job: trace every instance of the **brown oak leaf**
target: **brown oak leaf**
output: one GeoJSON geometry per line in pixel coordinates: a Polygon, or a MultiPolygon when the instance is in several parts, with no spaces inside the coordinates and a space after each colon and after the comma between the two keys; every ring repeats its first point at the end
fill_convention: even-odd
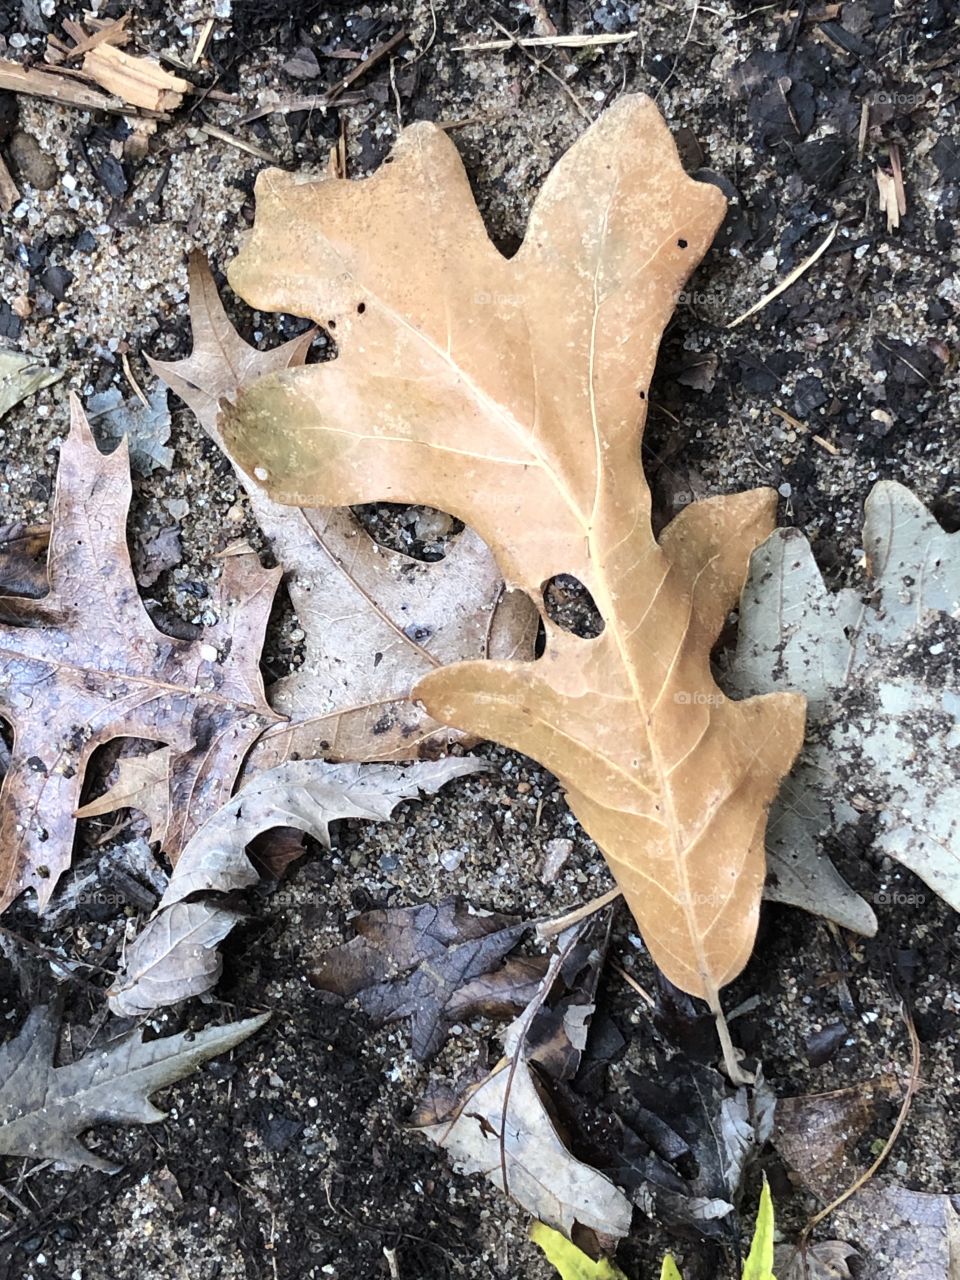
{"type": "Polygon", "coordinates": [[[803,738],[804,699],[791,695],[726,699],[713,680],[709,653],[744,582],[751,552],[772,529],[777,495],[765,489],[689,505],[656,541],[639,444],[659,341],[684,282],[711,242],[726,207],[718,189],[685,176],[670,134],[650,99],[625,95],[555,165],[534,205],[523,245],[507,260],[488,238],[455,145],[444,131],[424,122],[403,131],[390,162],[366,180],[308,180],[273,169],[259,175],[255,229],[228,273],[233,287],[256,308],[305,314],[336,328],[339,357],[327,364],[277,372],[248,388],[221,425],[229,450],[279,502],[300,503],[420,502],[449,511],[485,537],[510,585],[522,588],[542,611],[546,648],[537,662],[489,661],[447,665],[424,676],[415,691],[436,718],[530,754],[558,775],[575,814],[604,851],[656,961],[675,984],[719,1007],[718,990],[742,969],[754,945],[763,881],[766,811],[803,738]],[[605,624],[600,634],[584,639],[554,624],[544,606],[544,589],[557,574],[571,574],[587,587],[605,624]]]}
{"type": "Polygon", "coordinates": [[[216,605],[220,621],[192,643],[163,634],[151,622],[137,591],[125,538],[131,483],[126,444],[107,456],[99,452],[79,401],[71,399],[71,432],[61,448],[47,564],[48,593],[39,598],[9,595],[0,598],[0,715],[13,725],[13,754],[0,790],[0,911],[27,889],[34,889],[42,910],[71,860],[77,810],[89,759],[97,746],[119,737],[153,740],[170,747],[171,820],[163,846],[173,861],[190,833],[229,799],[239,766],[257,736],[278,719],[265,702],[258,657],[280,571],[264,571],[253,555],[225,558],[216,605]]]}

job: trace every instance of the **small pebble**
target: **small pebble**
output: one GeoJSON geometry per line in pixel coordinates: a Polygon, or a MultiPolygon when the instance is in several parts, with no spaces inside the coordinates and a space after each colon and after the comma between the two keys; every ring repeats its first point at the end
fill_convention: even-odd
{"type": "Polygon", "coordinates": [[[59,174],[57,165],[53,158],[44,152],[35,138],[21,129],[13,134],[9,144],[9,154],[12,165],[18,179],[39,191],[50,190],[57,182],[59,174]]]}

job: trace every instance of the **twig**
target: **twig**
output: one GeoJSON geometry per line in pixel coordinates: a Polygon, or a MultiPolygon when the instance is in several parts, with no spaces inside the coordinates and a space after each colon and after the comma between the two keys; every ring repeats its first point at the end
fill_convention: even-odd
{"type": "Polygon", "coordinates": [[[85,54],[103,43],[124,43],[129,37],[125,30],[130,14],[124,14],[118,19],[91,35],[83,34],[83,27],[79,26],[79,33],[70,32],[78,42],[65,54],[67,62],[85,54]]]}
{"type": "Polygon", "coordinates": [[[822,1221],[829,1216],[871,1180],[889,1155],[903,1128],[920,1083],[921,1049],[913,1018],[905,1002],[901,1002],[900,1011],[908,1031],[911,1045],[911,1072],[902,1104],[895,1124],[886,1142],[874,1161],[843,1193],[808,1221],[800,1237],[798,1251],[804,1251],[811,1232],[822,1221]]]}
{"type": "Polygon", "coordinates": [[[829,441],[819,435],[813,435],[812,440],[827,452],[834,456],[838,456],[840,452],[836,445],[829,441]]]}
{"type": "Polygon", "coordinates": [[[517,37],[452,46],[454,52],[472,52],[503,51],[517,45],[523,48],[557,47],[564,48],[579,48],[612,45],[629,42],[637,37],[636,32],[621,34],[600,34],[517,37]]]}
{"type": "Polygon", "coordinates": [[[332,104],[340,95],[373,66],[400,44],[409,35],[405,30],[401,30],[374,50],[332,88],[323,94],[282,101],[253,111],[241,118],[239,124],[246,124],[269,114],[286,114],[294,111],[318,109],[324,110],[332,104]]]}
{"type": "Polygon", "coordinates": [[[734,320],[728,323],[727,328],[732,329],[764,308],[794,284],[807,270],[814,265],[830,246],[836,236],[840,223],[835,223],[819,247],[806,259],[791,272],[772,290],[734,320]]]}
{"type": "Polygon", "coordinates": [[[500,23],[495,19],[491,19],[494,26],[506,36],[511,45],[519,48],[537,70],[541,70],[556,82],[570,100],[578,112],[588,123],[592,123],[592,118],[566,81],[542,60],[531,54],[520,39],[512,34],[500,23]]]}
{"type": "Polygon", "coordinates": [[[612,960],[610,964],[611,969],[621,977],[643,1000],[649,1008],[655,1008],[655,1000],[650,994],[630,973],[612,960]]]}
{"type": "Polygon", "coordinates": [[[509,1194],[506,1152],[506,1126],[510,1095],[518,1064],[524,1053],[525,1042],[534,1018],[542,1007],[574,946],[578,943],[586,926],[582,923],[573,927],[565,944],[556,951],[540,984],[537,993],[516,1022],[509,1029],[518,1028],[509,1057],[508,1075],[506,1080],[500,1122],[499,1143],[501,1171],[504,1194],[509,1194]]]}
{"type": "Polygon", "coordinates": [[[8,1188],[2,1183],[0,1183],[0,1194],[4,1197],[26,1217],[30,1218],[30,1211],[26,1205],[8,1188]]]}
{"type": "Polygon", "coordinates": [[[200,34],[193,52],[191,56],[191,65],[196,65],[204,55],[212,33],[216,19],[210,16],[207,20],[200,34]]]}
{"type": "Polygon", "coordinates": [[[129,362],[128,356],[126,352],[121,352],[121,362],[123,370],[128,382],[139,400],[146,409],[150,409],[149,401],[133,375],[129,362]]]}
{"type": "Polygon", "coordinates": [[[254,156],[275,167],[282,167],[278,158],[265,150],[234,135],[212,124],[206,123],[199,126],[202,132],[225,143],[254,156]]]}
{"type": "Polygon", "coordinates": [[[556,919],[545,922],[537,926],[537,935],[540,940],[547,940],[562,933],[567,929],[599,911],[617,899],[622,895],[622,891],[619,887],[615,887],[603,895],[590,901],[582,906],[556,919]]]}

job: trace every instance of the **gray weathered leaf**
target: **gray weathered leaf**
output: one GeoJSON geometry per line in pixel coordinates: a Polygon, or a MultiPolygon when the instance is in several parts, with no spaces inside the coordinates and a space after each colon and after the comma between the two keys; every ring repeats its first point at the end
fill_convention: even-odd
{"type": "Polygon", "coordinates": [[[184,849],[154,918],[126,951],[126,966],[109,995],[113,1012],[145,1011],[198,994],[214,985],[220,975],[220,961],[208,948],[221,940],[238,918],[202,902],[188,904],[196,919],[176,914],[184,899],[196,893],[224,893],[254,885],[261,878],[244,850],[257,834],[277,828],[291,828],[308,833],[329,848],[329,823],[344,818],[386,820],[400,801],[435,792],[449,780],[484,769],[484,762],[471,757],[451,758],[405,765],[334,764],[319,760],[289,762],[257,775],[195,833],[184,849]],[[188,939],[192,925],[213,931],[201,946],[177,945],[178,938],[188,939]],[[215,919],[226,926],[217,937],[215,919]]]}
{"type": "Polygon", "coordinates": [[[960,740],[960,645],[960,537],[946,533],[915,496],[898,483],[881,482],[873,488],[865,507],[864,542],[873,588],[867,601],[851,590],[828,593],[806,542],[796,531],[778,530],[755,552],[741,604],[740,639],[729,683],[742,695],[791,688],[808,697],[808,736],[795,769],[771,813],[767,844],[781,885],[777,895],[861,932],[874,933],[877,924],[870,908],[839,881],[823,854],[824,837],[854,826],[864,814],[875,815],[874,847],[916,873],[954,908],[960,910],[960,785],[954,760],[960,740]]]}
{"type": "Polygon", "coordinates": [[[89,398],[87,403],[88,415],[96,437],[101,445],[113,447],[126,436],[128,443],[131,466],[139,475],[146,476],[158,468],[169,469],[173,460],[173,450],[168,444],[171,426],[166,387],[158,383],[147,398],[149,403],[145,405],[136,397],[125,401],[119,389],[112,387],[89,398]]]}
{"type": "Polygon", "coordinates": [[[202,901],[190,903],[179,902],[154,917],[126,951],[123,977],[108,992],[109,1007],[116,1015],[136,1017],[206,991],[216,984],[222,971],[222,959],[216,948],[240,919],[240,915],[213,904],[202,901]]]}
{"type": "Polygon", "coordinates": [[[57,381],[63,376],[63,371],[54,370],[36,360],[28,354],[17,351],[0,349],[0,418],[22,400],[36,391],[57,381]]]}
{"type": "Polygon", "coordinates": [[[198,830],[183,851],[160,904],[161,910],[200,890],[225,892],[255,884],[260,877],[244,851],[255,835],[274,828],[289,827],[305,832],[330,847],[329,823],[342,819],[386,820],[400,801],[415,798],[422,792],[433,794],[450,780],[485,769],[484,762],[472,757],[448,757],[404,766],[382,764],[330,763],[320,760],[291,761],[260,774],[198,830]]]}
{"type": "Polygon", "coordinates": [[[457,1170],[467,1173],[482,1172],[497,1189],[506,1190],[523,1207],[544,1222],[570,1236],[576,1222],[608,1237],[619,1238],[630,1232],[632,1203],[607,1177],[576,1159],[563,1143],[547,1111],[527,1062],[517,1057],[512,1073],[507,1059],[464,1099],[453,1117],[427,1126],[420,1131],[448,1152],[457,1170]],[[503,1165],[506,1165],[507,1185],[504,1189],[503,1165]]]}
{"type": "Polygon", "coordinates": [[[268,1014],[223,1026],[143,1042],[139,1031],[61,1068],[53,1065],[58,1036],[58,1018],[49,1006],[34,1007],[17,1035],[0,1046],[0,1155],[53,1160],[71,1169],[85,1165],[106,1171],[117,1171],[113,1164],[89,1151],[79,1140],[79,1133],[101,1123],[155,1123],[165,1117],[149,1100],[152,1094],[193,1071],[208,1059],[237,1045],[267,1022],[268,1014]]]}
{"type": "Polygon", "coordinates": [[[777,1245],[775,1251],[775,1269],[777,1280],[851,1280],[852,1274],[849,1265],[850,1259],[859,1256],[857,1249],[843,1241],[832,1240],[812,1244],[802,1251],[793,1245],[777,1245]]]}

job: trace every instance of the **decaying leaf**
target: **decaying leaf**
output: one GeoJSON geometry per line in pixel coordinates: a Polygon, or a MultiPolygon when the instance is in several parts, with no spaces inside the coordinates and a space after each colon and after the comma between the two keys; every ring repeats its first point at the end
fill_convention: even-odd
{"type": "Polygon", "coordinates": [[[851,1259],[858,1256],[858,1250],[842,1241],[834,1240],[815,1243],[802,1250],[792,1245],[778,1245],[775,1251],[775,1267],[777,1280],[853,1280],[849,1264],[851,1259]]]}
{"type": "Polygon", "coordinates": [[[278,573],[263,571],[254,555],[227,558],[219,584],[219,622],[194,643],[161,634],[149,619],[137,592],[124,536],[131,486],[125,446],[106,456],[98,451],[78,401],[72,401],[70,434],[61,449],[48,558],[49,592],[40,599],[10,595],[0,598],[0,714],[14,726],[13,758],[0,790],[0,910],[29,887],[35,890],[41,910],[46,905],[71,857],[77,807],[90,754],[101,744],[118,737],[154,740],[170,746],[173,807],[164,850],[175,860],[185,839],[227,800],[241,762],[253,741],[275,718],[264,698],[258,660],[278,573]]]}
{"type": "Polygon", "coordinates": [[[594,1260],[558,1231],[539,1221],[533,1224],[530,1230],[530,1239],[541,1248],[547,1259],[556,1269],[562,1280],[628,1280],[623,1272],[607,1258],[594,1260]]]}
{"type": "Polygon", "coordinates": [[[173,460],[173,450],[168,444],[171,422],[166,389],[158,384],[148,397],[148,404],[144,405],[137,396],[125,401],[119,389],[112,387],[89,398],[87,402],[87,414],[99,443],[112,449],[126,436],[131,465],[137,474],[147,476],[158,468],[169,469],[173,460]]]}
{"type": "MultiPolygon", "coordinates": [[[[956,1280],[960,1273],[960,1197],[914,1191],[897,1185],[882,1186],[875,1181],[862,1188],[831,1217],[831,1228],[857,1248],[848,1250],[847,1258],[859,1253],[857,1276],[877,1280],[956,1280]]],[[[810,1280],[820,1280],[815,1271],[810,1280]]]]}
{"type": "MultiPolygon", "coordinates": [[[[302,666],[270,687],[270,705],[290,719],[267,733],[249,758],[248,776],[289,759],[322,755],[329,759],[403,760],[462,737],[432,720],[409,693],[418,678],[441,665],[465,658],[532,656],[537,616],[517,592],[503,597],[502,581],[492,555],[469,529],[455,539],[443,560],[427,564],[378,546],[348,509],[322,510],[285,507],[272,501],[240,470],[254,515],[286,572],[285,581],[306,640],[302,666]]],[[[152,369],[187,403],[210,438],[225,449],[218,425],[218,404],[268,373],[303,363],[313,332],[264,353],[243,342],[227,317],[205,258],[194,252],[188,266],[194,347],[190,357],[176,362],[150,361],[152,369]]]]}
{"type": "Polygon", "coordinates": [[[482,1172],[497,1188],[504,1190],[504,1167],[509,1195],[542,1221],[570,1236],[576,1223],[612,1240],[622,1238],[630,1229],[632,1207],[628,1199],[607,1177],[576,1159],[563,1142],[546,1107],[528,1061],[506,1059],[461,1101],[453,1114],[423,1128],[421,1132],[447,1151],[456,1169],[468,1173],[482,1172]]]}
{"type": "Polygon", "coordinates": [[[829,1092],[780,1099],[777,1105],[774,1144],[788,1166],[795,1170],[804,1184],[826,1204],[841,1194],[862,1171],[863,1160],[858,1162],[856,1147],[877,1124],[882,1108],[884,1113],[902,1098],[902,1088],[895,1078],[882,1076],[876,1080],[829,1092]]]}
{"type": "Polygon", "coordinates": [[[216,899],[184,902],[197,893],[222,894],[254,885],[261,877],[245,851],[250,842],[261,833],[276,829],[305,831],[330,848],[330,823],[341,819],[386,820],[400,801],[435,792],[449,780],[476,772],[486,767],[480,759],[450,757],[434,762],[420,762],[404,767],[389,765],[332,764],[319,760],[290,762],[258,775],[197,830],[182,852],[154,917],[126,950],[124,967],[109,994],[109,1005],[115,1013],[142,1012],[195,995],[213,986],[220,975],[221,959],[209,949],[223,938],[239,917],[220,908],[216,899]]]}
{"type": "Polygon", "coordinates": [[[124,808],[134,808],[144,813],[150,824],[151,838],[163,848],[167,843],[167,837],[171,821],[172,775],[175,753],[170,747],[161,747],[144,755],[122,757],[117,763],[118,775],[116,782],[100,795],[75,811],[76,818],[86,818],[105,815],[124,808]]]}
{"type": "Polygon", "coordinates": [[[521,1011],[531,999],[543,974],[543,965],[518,959],[504,963],[528,927],[523,921],[496,913],[477,912],[451,898],[440,903],[365,912],[353,921],[356,938],[323,952],[309,974],[312,985],[339,997],[356,999],[362,1010],[378,1025],[407,1017],[412,1019],[412,1053],[423,1062],[441,1046],[448,1023],[488,1009],[521,1011]]]}
{"type": "Polygon", "coordinates": [[[191,1073],[205,1061],[238,1045],[267,1022],[269,1013],[230,1024],[143,1042],[139,1031],[62,1067],[54,1067],[60,1021],[49,1005],[33,1008],[17,1035],[0,1046],[0,1155],[53,1160],[68,1168],[87,1166],[114,1173],[116,1166],[88,1150],[79,1140],[79,1133],[101,1123],[146,1124],[162,1120],[165,1115],[150,1103],[151,1094],[191,1073]]]}
{"type": "Polygon", "coordinates": [[[574,1004],[571,985],[586,974],[590,1002],[595,984],[592,969],[578,949],[599,922],[588,918],[558,936],[548,967],[527,1007],[511,1024],[504,1035],[505,1056],[492,1072],[457,1099],[427,1108],[420,1130],[448,1152],[456,1167],[467,1172],[481,1172],[541,1221],[571,1236],[576,1223],[595,1232],[603,1242],[613,1243],[628,1231],[632,1212],[627,1198],[606,1176],[575,1158],[563,1141],[546,1101],[545,1078],[558,1071],[563,1079],[576,1072],[594,1004],[574,1004]],[[536,1021],[552,997],[557,998],[557,1011],[578,1011],[582,1016],[536,1021]]]}
{"type": "Polygon", "coordinates": [[[228,450],[279,502],[296,503],[420,502],[452,512],[486,539],[509,584],[522,588],[543,612],[547,648],[538,662],[488,661],[443,667],[422,678],[415,691],[437,719],[525,752],[553,770],[566,788],[572,809],[606,854],[657,963],[676,984],[718,1006],[717,990],[741,970],[753,946],[764,876],[765,812],[803,737],[803,699],[791,694],[732,702],[713,684],[709,652],[745,578],[750,552],[771,530],[776,495],[762,490],[690,505],[655,542],[639,444],[659,338],[681,286],[709,244],[725,210],[719,190],[684,175],[672,139],[651,100],[625,95],[560,159],[535,203],[524,244],[506,260],[488,239],[455,146],[444,130],[423,122],[403,131],[390,162],[365,181],[306,180],[274,170],[259,175],[255,231],[228,273],[235,289],[257,308],[306,315],[335,328],[339,357],[330,363],[274,373],[246,389],[221,424],[228,450]],[[542,589],[561,572],[586,585],[605,623],[601,635],[583,640],[547,618],[542,589]]]}
{"type": "MultiPolygon", "coordinates": [[[[807,542],[796,531],[778,530],[755,554],[741,606],[738,649],[730,680],[738,692],[753,693],[793,687],[809,697],[811,733],[770,821],[768,840],[794,852],[801,873],[818,858],[829,834],[855,826],[865,814],[874,815],[873,848],[907,866],[958,911],[960,907],[960,782],[954,762],[960,734],[960,536],[947,534],[909,490],[893,482],[879,482],[870,493],[865,506],[864,544],[872,581],[869,600],[852,590],[828,593],[807,542]]],[[[873,913],[862,903],[860,931],[875,932],[873,913]]]]}
{"type": "Polygon", "coordinates": [[[688,1235],[691,1229],[703,1237],[736,1246],[741,1230],[736,1210],[747,1166],[772,1135],[775,1098],[760,1075],[752,1088],[731,1088],[721,1073],[679,1056],[661,1061],[655,1077],[630,1077],[633,1090],[632,1105],[624,1107],[602,1165],[620,1185],[627,1189],[641,1209],[663,1225],[688,1235]]]}
{"type": "Polygon", "coordinates": [[[39,597],[47,592],[46,560],[49,541],[49,527],[44,525],[31,526],[18,523],[0,528],[0,594],[39,597]]]}
{"type": "Polygon", "coordinates": [[[21,401],[36,391],[57,381],[63,376],[63,371],[53,370],[26,353],[0,348],[0,418],[21,401]]]}
{"type": "Polygon", "coordinates": [[[108,992],[109,1007],[116,1015],[137,1017],[207,991],[217,983],[223,970],[218,945],[241,919],[239,914],[209,902],[188,902],[179,902],[160,913],[125,952],[123,975],[108,992]]]}
{"type": "Polygon", "coordinates": [[[524,1052],[554,1081],[570,1081],[576,1076],[585,1050],[594,1013],[599,980],[606,959],[614,911],[609,907],[582,921],[573,931],[562,934],[558,942],[560,960],[555,973],[549,970],[542,980],[541,1000],[526,1029],[524,1040],[524,1052]]]}

